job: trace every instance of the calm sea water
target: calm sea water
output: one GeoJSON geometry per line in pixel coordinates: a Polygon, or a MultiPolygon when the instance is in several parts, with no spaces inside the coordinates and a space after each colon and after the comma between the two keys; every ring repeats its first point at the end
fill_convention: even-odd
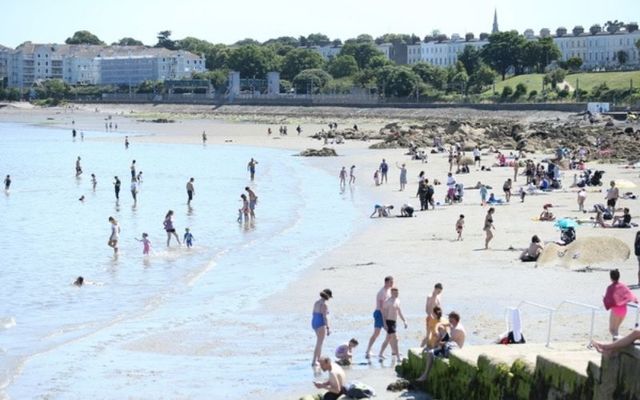
{"type": "Polygon", "coordinates": [[[0,211],[2,226],[0,288],[0,398],[243,398],[249,394],[276,392],[308,376],[309,371],[287,366],[291,357],[283,348],[300,324],[307,328],[308,320],[293,326],[287,318],[256,314],[260,300],[281,289],[324,252],[350,235],[356,218],[355,204],[346,196],[338,196],[336,179],[285,151],[240,147],[136,144],[134,136],[128,150],[120,143],[88,140],[106,133],[85,132],[85,140],[72,141],[68,129],[49,129],[13,124],[0,124],[0,175],[12,174],[11,192],[0,194],[0,211]],[[195,237],[195,248],[166,248],[162,221],[168,209],[175,210],[175,225],[180,236],[188,226],[195,237]],[[236,223],[239,196],[248,184],[258,193],[259,201],[255,225],[236,223]],[[120,253],[117,259],[106,245],[110,232],[109,215],[121,222],[120,253]],[[131,197],[129,165],[134,158],[143,175],[136,207],[131,197]],[[141,244],[134,239],[147,231],[153,243],[153,255],[144,258],[141,244]],[[196,195],[191,208],[187,207],[185,185],[190,176],[195,177],[196,195]],[[251,156],[259,161],[255,183],[250,183],[246,165],[251,156]],[[123,181],[119,203],[115,202],[112,181],[115,174],[123,181]],[[97,284],[79,288],[70,285],[79,274],[97,284]],[[75,179],[75,158],[81,156],[84,175],[75,179]],[[91,191],[90,173],[97,174],[97,191],[91,191]]]}

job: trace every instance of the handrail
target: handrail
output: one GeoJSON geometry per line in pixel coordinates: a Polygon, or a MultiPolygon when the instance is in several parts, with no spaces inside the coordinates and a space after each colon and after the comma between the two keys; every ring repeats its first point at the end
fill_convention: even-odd
{"type": "MultiPolygon", "coordinates": [[[[555,308],[528,301],[521,301],[515,309],[519,310],[522,306],[527,305],[541,309],[549,312],[548,329],[546,343],[546,347],[550,346],[553,318],[553,314],[559,310],[563,305],[568,304],[590,309],[591,311],[591,320],[589,342],[593,339],[595,319],[595,312],[600,310],[599,307],[583,303],[567,300],[562,302],[555,308]]],[[[635,307],[637,311],[636,314],[636,327],[638,327],[640,322],[640,305],[635,303],[629,303],[628,306],[635,307]]],[[[507,327],[507,331],[509,330],[508,311],[515,307],[505,307],[505,320],[507,327]]]]}
{"type": "Polygon", "coordinates": [[[553,313],[556,311],[553,308],[536,303],[528,301],[521,301],[516,308],[519,310],[523,305],[527,305],[542,309],[549,312],[548,328],[546,344],[546,348],[550,346],[551,331],[552,327],[553,313]]]}
{"type": "Polygon", "coordinates": [[[595,319],[595,312],[600,310],[600,308],[595,306],[583,303],[568,300],[564,300],[566,301],[561,302],[556,309],[556,311],[561,308],[565,304],[569,304],[589,309],[591,310],[591,318],[589,338],[589,343],[591,343],[593,339],[595,319]]]}
{"type": "Polygon", "coordinates": [[[627,307],[631,307],[636,308],[636,313],[635,328],[637,328],[639,327],[640,317],[640,305],[637,303],[627,303],[627,307]]]}

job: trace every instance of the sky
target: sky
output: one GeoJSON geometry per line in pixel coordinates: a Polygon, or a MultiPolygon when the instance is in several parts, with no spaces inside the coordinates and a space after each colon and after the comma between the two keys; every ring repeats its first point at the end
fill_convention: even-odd
{"type": "Polygon", "coordinates": [[[230,44],[247,37],[262,41],[280,36],[300,36],[318,32],[344,40],[365,32],[375,37],[387,33],[414,33],[422,37],[436,29],[445,34],[473,32],[477,34],[491,31],[494,9],[497,9],[500,29],[523,31],[529,27],[536,32],[545,27],[553,30],[562,25],[570,30],[576,25],[583,25],[586,29],[593,24],[617,19],[626,22],[640,22],[640,0],[484,0],[435,1],[431,0],[323,0],[311,2],[300,0],[234,0],[230,1],[212,0],[111,0],[107,1],[93,0],[4,0],[0,10],[0,45],[14,47],[26,41],[41,43],[61,43],[78,30],[89,30],[107,43],[113,43],[123,37],[132,37],[150,45],[155,45],[157,32],[171,30],[173,40],[191,36],[212,42],[230,44]]]}

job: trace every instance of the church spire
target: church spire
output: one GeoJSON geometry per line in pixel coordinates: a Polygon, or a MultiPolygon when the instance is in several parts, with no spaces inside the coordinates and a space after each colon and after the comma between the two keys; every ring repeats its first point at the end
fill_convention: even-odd
{"type": "Polygon", "coordinates": [[[497,9],[495,9],[494,12],[494,18],[493,22],[492,33],[497,33],[499,32],[498,19],[497,13],[497,9]]]}

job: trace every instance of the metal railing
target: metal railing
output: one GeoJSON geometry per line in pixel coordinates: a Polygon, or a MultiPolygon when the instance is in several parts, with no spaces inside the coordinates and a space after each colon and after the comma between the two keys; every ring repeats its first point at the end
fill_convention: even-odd
{"type": "MultiPolygon", "coordinates": [[[[553,325],[553,317],[556,312],[565,305],[571,305],[588,309],[591,311],[591,316],[589,338],[589,343],[591,343],[594,334],[595,322],[595,315],[596,311],[601,311],[600,307],[578,302],[566,300],[554,308],[529,301],[521,301],[515,309],[519,310],[526,305],[541,309],[546,311],[549,313],[548,318],[548,327],[545,347],[550,347],[552,327],[553,325]]],[[[640,305],[635,303],[628,303],[628,306],[636,308],[636,316],[635,327],[638,328],[640,321],[640,305]]],[[[508,315],[509,311],[515,307],[507,307],[505,310],[505,319],[507,326],[507,332],[509,329],[508,315]]]]}

